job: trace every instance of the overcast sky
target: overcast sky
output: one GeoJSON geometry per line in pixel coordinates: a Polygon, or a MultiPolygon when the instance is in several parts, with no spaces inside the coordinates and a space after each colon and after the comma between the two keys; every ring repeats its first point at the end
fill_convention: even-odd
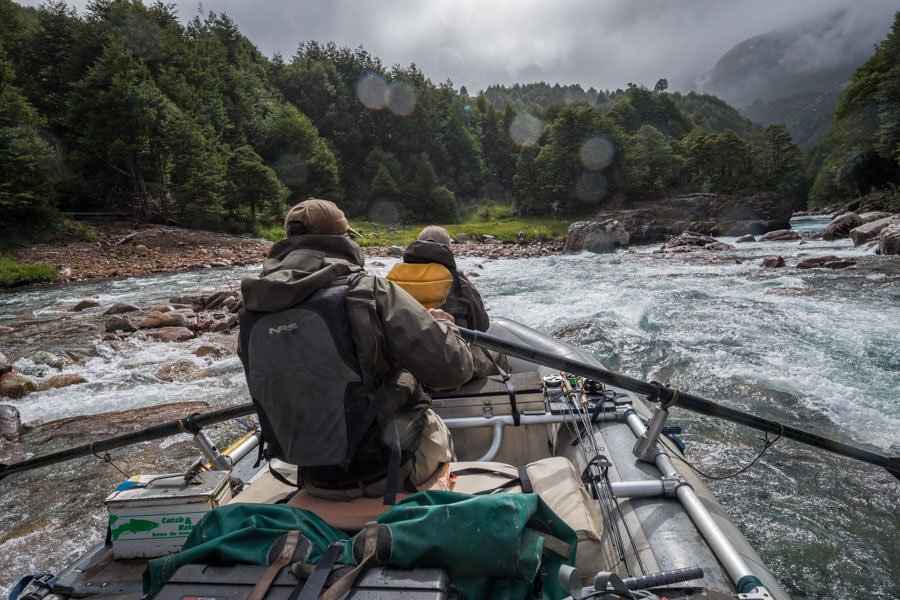
{"type": "MultiPolygon", "coordinates": [[[[181,20],[191,19],[200,10],[228,13],[241,30],[267,57],[279,51],[288,61],[301,41],[316,40],[353,48],[361,46],[387,66],[415,64],[435,84],[450,79],[457,88],[465,84],[471,94],[493,83],[508,84],[541,81],[607,89],[624,88],[628,82],[652,87],[661,76],[669,79],[671,89],[685,89],[686,84],[709,69],[721,55],[746,38],[828,15],[843,7],[854,35],[869,46],[884,37],[900,4],[895,0],[552,0],[203,0],[163,0],[174,4],[181,20]]],[[[70,1],[80,12],[87,0],[70,1]]],[[[18,0],[20,4],[39,5],[41,0],[18,0]]]]}

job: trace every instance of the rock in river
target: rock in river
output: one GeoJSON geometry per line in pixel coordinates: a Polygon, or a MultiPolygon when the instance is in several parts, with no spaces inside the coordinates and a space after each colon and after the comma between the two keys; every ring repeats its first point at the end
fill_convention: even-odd
{"type": "Polygon", "coordinates": [[[34,383],[30,380],[17,373],[11,371],[0,376],[0,397],[20,398],[31,392],[35,391],[36,387],[34,383]]]}

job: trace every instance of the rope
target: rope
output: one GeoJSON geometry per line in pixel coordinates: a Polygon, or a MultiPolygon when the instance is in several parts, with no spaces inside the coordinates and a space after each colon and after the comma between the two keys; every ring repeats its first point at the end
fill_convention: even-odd
{"type": "Polygon", "coordinates": [[[100,460],[111,465],[124,476],[126,477],[126,479],[130,478],[131,476],[116,465],[112,460],[111,454],[107,451],[103,457],[97,454],[94,448],[94,442],[92,442],[90,446],[90,450],[93,455],[100,460]]]}
{"type": "Polygon", "coordinates": [[[708,479],[715,480],[723,480],[731,478],[741,474],[754,466],[770,447],[776,443],[782,436],[783,430],[783,424],[779,424],[781,429],[778,435],[775,439],[770,440],[768,436],[768,432],[764,433],[764,438],[757,438],[764,442],[763,447],[754,459],[750,463],[733,473],[725,475],[713,475],[706,473],[684,458],[676,454],[672,454],[684,463],[698,474],[708,479]]]}

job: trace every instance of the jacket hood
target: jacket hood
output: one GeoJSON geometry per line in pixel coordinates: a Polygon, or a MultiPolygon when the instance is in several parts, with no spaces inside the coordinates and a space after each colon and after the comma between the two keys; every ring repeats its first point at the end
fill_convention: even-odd
{"type": "Polygon", "coordinates": [[[447,245],[425,240],[416,240],[409,244],[403,254],[403,261],[409,263],[422,263],[433,262],[441,264],[451,271],[451,273],[456,272],[456,265],[454,256],[451,249],[447,245]]]}
{"type": "Polygon", "coordinates": [[[245,307],[250,311],[273,312],[286,309],[303,301],[317,290],[330,284],[334,279],[363,269],[365,259],[361,248],[346,236],[318,235],[303,235],[290,237],[277,243],[272,247],[259,275],[242,278],[241,287],[245,307]]]}

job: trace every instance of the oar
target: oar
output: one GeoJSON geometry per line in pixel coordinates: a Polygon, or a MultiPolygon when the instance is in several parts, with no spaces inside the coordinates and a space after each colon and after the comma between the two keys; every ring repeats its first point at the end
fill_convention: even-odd
{"type": "MultiPolygon", "coordinates": [[[[774,434],[779,434],[791,439],[845,456],[883,467],[900,480],[900,457],[890,457],[827,438],[774,421],[720,405],[701,397],[678,390],[676,405],[703,414],[721,418],[774,434]]],[[[470,342],[480,346],[564,371],[593,379],[661,401],[671,401],[674,391],[658,384],[647,382],[607,370],[595,365],[562,357],[480,332],[459,327],[460,334],[470,342]]]]}
{"type": "Polygon", "coordinates": [[[45,455],[34,457],[18,463],[8,465],[0,463],[0,480],[11,474],[65,461],[140,442],[167,437],[181,433],[198,431],[201,427],[247,415],[255,412],[254,404],[250,403],[240,405],[206,413],[195,413],[185,418],[152,426],[145,429],[45,455]]]}

